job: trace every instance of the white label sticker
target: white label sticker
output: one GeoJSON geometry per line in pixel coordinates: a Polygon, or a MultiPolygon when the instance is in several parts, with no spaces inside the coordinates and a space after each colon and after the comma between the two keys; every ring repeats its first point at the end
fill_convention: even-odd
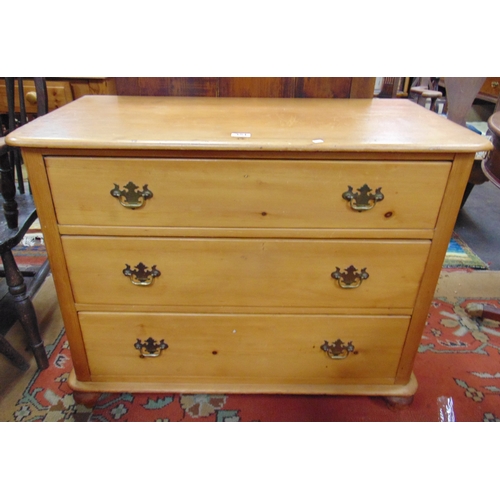
{"type": "Polygon", "coordinates": [[[315,139],[311,141],[316,144],[322,143],[325,141],[321,139],[315,139]]]}
{"type": "Polygon", "coordinates": [[[249,133],[237,132],[233,132],[232,134],[231,132],[231,137],[240,138],[250,138],[251,136],[251,134],[249,133]]]}

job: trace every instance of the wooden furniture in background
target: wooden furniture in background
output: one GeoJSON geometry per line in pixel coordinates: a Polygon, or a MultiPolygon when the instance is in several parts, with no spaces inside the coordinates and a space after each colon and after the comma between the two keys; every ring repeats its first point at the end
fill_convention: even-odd
{"type": "MultiPolygon", "coordinates": [[[[5,145],[5,137],[0,137],[0,157],[1,191],[3,202],[3,210],[0,216],[0,257],[3,264],[2,274],[5,278],[16,316],[26,333],[39,369],[48,368],[48,360],[40,333],[35,310],[31,301],[31,297],[45,279],[50,269],[48,261],[40,268],[28,287],[17,265],[12,251],[21,241],[37,218],[37,214],[32,196],[24,182],[19,148],[5,145]]],[[[7,132],[14,131],[17,125],[22,125],[27,122],[26,108],[24,104],[23,79],[9,77],[4,80],[8,104],[7,132]],[[14,96],[19,89],[18,101],[20,105],[20,113],[15,111],[14,96]]],[[[25,370],[29,368],[27,361],[10,344],[0,333],[0,351],[19,368],[25,370]]],[[[44,78],[36,78],[33,84],[38,96],[37,107],[37,114],[41,116],[47,113],[47,96],[44,78]]]]}
{"type": "Polygon", "coordinates": [[[283,77],[255,77],[251,78],[235,77],[190,78],[182,77],[145,78],[139,77],[121,77],[115,79],[116,91],[117,95],[142,96],[187,96],[210,97],[250,97],[291,98],[295,97],[324,98],[372,98],[376,78],[366,77],[303,78],[283,77]]]}
{"type": "Polygon", "coordinates": [[[441,98],[444,95],[438,89],[439,77],[419,77],[415,79],[410,88],[410,98],[415,99],[418,104],[428,108],[432,111],[437,111],[436,106],[437,100],[441,98]]]}
{"type": "MultiPolygon", "coordinates": [[[[466,118],[471,108],[474,101],[478,96],[479,90],[484,87],[485,77],[446,77],[445,79],[433,78],[421,78],[423,85],[415,86],[411,88],[411,93],[417,95],[419,104],[424,105],[426,99],[431,99],[431,110],[436,111],[435,106],[436,100],[443,96],[442,92],[434,90],[427,90],[428,88],[437,89],[438,83],[446,94],[446,100],[444,112],[448,120],[450,120],[466,128],[466,118]]],[[[461,207],[465,204],[471,192],[475,185],[482,184],[488,180],[483,173],[481,168],[482,158],[478,157],[474,162],[466,189],[462,199],[461,207]]]]}
{"type": "MultiPolygon", "coordinates": [[[[372,98],[376,78],[368,77],[297,78],[263,77],[244,78],[239,77],[113,77],[76,78],[59,77],[57,78],[46,78],[49,112],[85,95],[179,96],[220,97],[255,97],[364,98],[372,98]]],[[[36,113],[36,93],[33,82],[28,80],[24,86],[27,113],[36,113]]],[[[0,81],[0,114],[8,112],[5,86],[0,81]]],[[[20,110],[16,99],[16,111],[20,110]]]]}
{"type": "Polygon", "coordinates": [[[496,109],[498,109],[498,102],[500,94],[500,77],[486,77],[485,80],[478,93],[478,98],[482,99],[486,101],[496,103],[497,105],[496,109]]]}
{"type": "Polygon", "coordinates": [[[486,79],[485,77],[446,77],[445,81],[446,89],[447,111],[447,118],[452,121],[462,126],[466,126],[466,117],[471,108],[474,101],[477,97],[479,91],[486,79]]]}
{"type": "Polygon", "coordinates": [[[491,133],[492,142],[494,149],[489,152],[484,160],[482,165],[483,171],[486,176],[496,187],[500,188],[500,110],[491,116],[488,121],[488,127],[491,133]]]}
{"type": "MultiPolygon", "coordinates": [[[[53,78],[47,77],[46,81],[48,104],[48,110],[51,111],[60,107],[84,95],[112,95],[116,94],[115,78],[105,77],[83,78],[53,78]]],[[[26,78],[23,86],[26,111],[29,114],[37,114],[37,98],[36,91],[33,79],[26,78]]],[[[8,114],[7,96],[5,84],[0,80],[0,114],[8,114]]],[[[19,113],[19,100],[17,96],[16,98],[15,110],[19,113]]],[[[17,84],[16,86],[16,95],[17,95],[17,84]]]]}
{"type": "MultiPolygon", "coordinates": [[[[446,110],[448,119],[462,126],[466,127],[466,117],[471,108],[473,103],[477,96],[480,89],[485,81],[486,77],[448,77],[445,79],[446,89],[446,110]]],[[[487,178],[484,175],[481,168],[482,159],[477,158],[474,162],[470,177],[462,200],[462,207],[465,204],[474,186],[487,182],[487,178]]]]}
{"type": "Polygon", "coordinates": [[[74,365],[69,382],[78,401],[92,403],[101,392],[219,392],[381,395],[392,403],[409,403],[417,387],[412,367],[460,203],[458,195],[465,187],[475,152],[492,146],[487,140],[404,99],[238,99],[86,96],[14,132],[7,141],[23,149],[38,206],[74,365]]]}
{"type": "Polygon", "coordinates": [[[404,98],[408,97],[409,78],[405,77],[383,77],[381,85],[380,90],[374,97],[383,98],[404,98]]]}
{"type": "MultiPolygon", "coordinates": [[[[496,111],[488,120],[488,127],[492,135],[492,142],[494,149],[489,151],[482,164],[484,174],[493,185],[500,189],[500,111],[496,111]]],[[[500,309],[487,304],[473,303],[468,305],[466,309],[468,314],[472,317],[477,317],[483,319],[490,319],[496,321],[500,321],[500,309]]]]}

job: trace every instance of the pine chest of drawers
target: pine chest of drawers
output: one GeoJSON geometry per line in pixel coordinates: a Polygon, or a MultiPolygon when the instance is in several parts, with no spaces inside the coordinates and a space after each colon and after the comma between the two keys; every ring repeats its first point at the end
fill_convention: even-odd
{"type": "Polygon", "coordinates": [[[45,239],[74,364],[70,383],[77,396],[102,392],[237,392],[376,395],[409,400],[418,387],[411,370],[475,152],[491,148],[485,139],[405,100],[153,98],[86,96],[26,125],[9,136],[8,143],[22,147],[45,239]]]}

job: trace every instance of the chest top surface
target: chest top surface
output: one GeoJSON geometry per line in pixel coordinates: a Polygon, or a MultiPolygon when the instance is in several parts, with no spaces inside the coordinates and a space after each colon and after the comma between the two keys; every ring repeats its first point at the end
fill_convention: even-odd
{"type": "Polygon", "coordinates": [[[491,149],[490,141],[481,136],[409,101],[401,99],[307,99],[159,97],[85,96],[29,123],[9,135],[6,142],[11,145],[26,148],[174,150],[258,151],[378,152],[382,151],[405,152],[477,152],[491,149]]]}

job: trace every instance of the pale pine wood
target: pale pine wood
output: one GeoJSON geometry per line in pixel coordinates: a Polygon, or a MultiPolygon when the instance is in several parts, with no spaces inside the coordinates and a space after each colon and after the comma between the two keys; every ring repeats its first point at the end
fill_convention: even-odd
{"type": "Polygon", "coordinates": [[[44,235],[44,241],[47,251],[60,308],[68,338],[71,344],[73,365],[80,380],[85,381],[91,380],[81,333],[80,326],[76,313],[71,285],[68,277],[65,258],[57,228],[52,200],[47,194],[50,190],[43,160],[40,155],[24,150],[23,156],[28,172],[41,229],[44,235]]]}
{"type": "Polygon", "coordinates": [[[251,393],[262,394],[289,394],[322,395],[377,396],[410,397],[414,395],[418,388],[418,382],[413,373],[408,383],[403,385],[377,384],[368,383],[319,385],[315,384],[270,384],[265,382],[261,383],[245,383],[237,384],[226,382],[217,383],[197,382],[170,383],[139,380],[83,382],[77,379],[75,372],[71,371],[68,380],[68,384],[75,392],[92,393],[91,397],[95,401],[96,393],[116,392],[149,393],[153,392],[160,393],[202,393],[215,394],[219,393],[226,394],[234,393],[239,394],[251,393]]]}
{"type": "Polygon", "coordinates": [[[413,315],[405,345],[403,350],[397,378],[397,383],[405,383],[411,375],[415,357],[426,321],[428,312],[437,284],[448,245],[451,238],[457,215],[460,208],[463,190],[469,177],[474,158],[472,154],[467,155],[463,154],[457,156],[453,164],[449,182],[443,200],[443,204],[440,212],[435,236],[432,242],[432,247],[415,305],[415,311],[413,315]]]}
{"type": "Polygon", "coordinates": [[[424,229],[434,228],[438,211],[446,184],[451,162],[354,162],[222,160],[177,160],[56,157],[46,159],[47,169],[59,224],[158,227],[279,228],[424,229]],[[367,184],[374,190],[381,187],[385,198],[372,209],[361,214],[351,208],[341,195],[352,185],[356,190],[367,184]],[[140,209],[132,210],[122,207],[117,199],[109,194],[115,183],[122,189],[130,180],[142,189],[145,184],[155,195],[140,209]]]}
{"type": "Polygon", "coordinates": [[[147,304],[215,306],[292,306],[304,311],[307,307],[383,307],[390,303],[393,307],[413,307],[430,246],[426,241],[333,240],[183,239],[97,238],[63,236],[62,241],[75,301],[90,304],[147,304]],[[150,286],[134,286],[122,272],[127,263],[133,268],[141,262],[150,268],[155,264],[162,275],[150,286]],[[338,266],[342,272],[352,264],[359,270],[365,267],[370,277],[355,289],[342,289],[331,276],[338,266]]]}
{"type": "Polygon", "coordinates": [[[101,226],[63,225],[58,227],[61,235],[125,236],[164,237],[224,237],[247,238],[266,238],[270,237],[283,238],[328,239],[351,239],[355,238],[372,239],[385,239],[389,238],[400,239],[432,239],[434,232],[434,228],[430,229],[312,229],[290,228],[286,229],[280,228],[219,228],[185,227],[109,226],[101,226]]]}
{"type": "Polygon", "coordinates": [[[236,384],[253,383],[330,385],[334,383],[392,383],[399,359],[399,355],[406,333],[409,317],[288,316],[232,315],[183,315],[79,313],[91,371],[95,381],[103,380],[147,379],[151,381],[167,381],[173,384],[185,382],[211,383],[232,382],[236,384]],[[340,338],[345,343],[352,342],[356,351],[341,360],[331,360],[321,348],[324,341],[333,342],[340,338]],[[158,358],[140,358],[139,351],[134,348],[137,339],[144,341],[150,337],[158,341],[163,340],[169,345],[158,358]]]}
{"type": "Polygon", "coordinates": [[[380,152],[389,150],[411,152],[473,152],[492,149],[488,140],[435,114],[411,102],[401,99],[380,100],[358,99],[323,99],[221,98],[86,96],[30,123],[8,136],[7,143],[19,147],[119,149],[197,150],[292,151],[380,152]],[[231,133],[250,133],[252,137],[244,139],[232,137],[231,133]]]}
{"type": "MultiPolygon", "coordinates": [[[[141,312],[164,313],[197,313],[201,310],[199,305],[132,304],[114,304],[111,308],[109,304],[88,304],[76,302],[75,305],[77,311],[99,312],[106,312],[111,309],[115,312],[141,312]]],[[[302,310],[309,314],[359,315],[361,312],[365,315],[401,315],[410,316],[413,311],[413,307],[395,307],[387,305],[386,307],[356,307],[356,303],[354,302],[347,307],[308,307],[302,310]]],[[[301,312],[300,308],[288,306],[250,306],[218,305],[216,306],[203,306],[203,312],[209,314],[296,314],[301,312]]]]}
{"type": "Polygon", "coordinates": [[[13,133],[6,142],[23,145],[35,173],[42,226],[48,230],[49,252],[55,268],[76,370],[69,385],[78,391],[175,391],[364,394],[410,398],[418,387],[411,371],[433,293],[476,150],[491,150],[490,142],[422,108],[400,100],[379,101],[312,99],[186,99],[84,98],[13,133]],[[155,193],[152,206],[164,214],[151,224],[152,211],[142,221],[134,214],[122,220],[103,198],[88,204],[78,191],[94,198],[96,185],[108,182],[104,172],[155,172],[159,164],[158,182],[174,171],[173,218],[155,193]],[[361,224],[328,203],[322,183],[335,184],[356,171],[372,171],[388,188],[388,205],[394,206],[394,225],[377,225],[378,212],[358,214],[361,224]],[[301,343],[335,324],[343,325],[358,343],[359,354],[346,360],[354,370],[339,368],[327,383],[301,343]],[[159,333],[165,324],[174,324],[173,342],[183,346],[175,375],[168,363],[149,372],[126,354],[120,341],[150,332],[159,333]],[[133,267],[140,262],[158,266],[162,274],[151,287],[136,287],[121,273],[126,263],[133,267]],[[370,276],[357,290],[341,290],[330,276],[337,266],[343,270],[350,265],[367,268],[370,276]],[[259,179],[245,191],[234,179],[242,163],[252,165],[259,179]],[[250,332],[239,341],[220,328],[237,317],[246,319],[240,324],[250,332]],[[323,211],[331,206],[338,217],[334,225],[325,224],[323,211]],[[231,132],[250,132],[251,139],[227,139],[231,132]],[[50,189],[54,190],[59,219],[67,224],[58,227],[50,189]],[[69,175],[99,164],[90,176],[69,175]],[[274,355],[281,356],[277,372],[269,368],[274,355]],[[414,215],[402,204],[391,205],[399,197],[408,201],[414,215]],[[49,166],[52,187],[46,177],[44,156],[49,166]],[[274,208],[268,212],[258,204],[264,201],[274,208]],[[83,340],[78,314],[86,327],[83,340]],[[198,226],[188,220],[195,213],[198,226]],[[275,225],[269,217],[280,214],[275,225]],[[236,196],[227,193],[236,185],[236,196]],[[286,171],[275,166],[289,164],[286,171]],[[328,177],[338,170],[338,179],[328,177]]]}
{"type": "MultiPolygon", "coordinates": [[[[87,157],[104,158],[108,157],[121,158],[144,158],[201,159],[205,160],[216,159],[220,160],[225,159],[258,160],[311,160],[318,161],[323,160],[334,161],[341,160],[354,161],[358,160],[367,161],[447,161],[452,162],[456,155],[450,152],[434,152],[374,151],[369,152],[313,151],[266,151],[224,150],[165,150],[157,151],[153,150],[113,149],[97,149],[91,148],[82,150],[62,148],[57,148],[57,156],[87,157]]],[[[47,149],[38,147],[29,149],[46,157],[47,149]]]]}

